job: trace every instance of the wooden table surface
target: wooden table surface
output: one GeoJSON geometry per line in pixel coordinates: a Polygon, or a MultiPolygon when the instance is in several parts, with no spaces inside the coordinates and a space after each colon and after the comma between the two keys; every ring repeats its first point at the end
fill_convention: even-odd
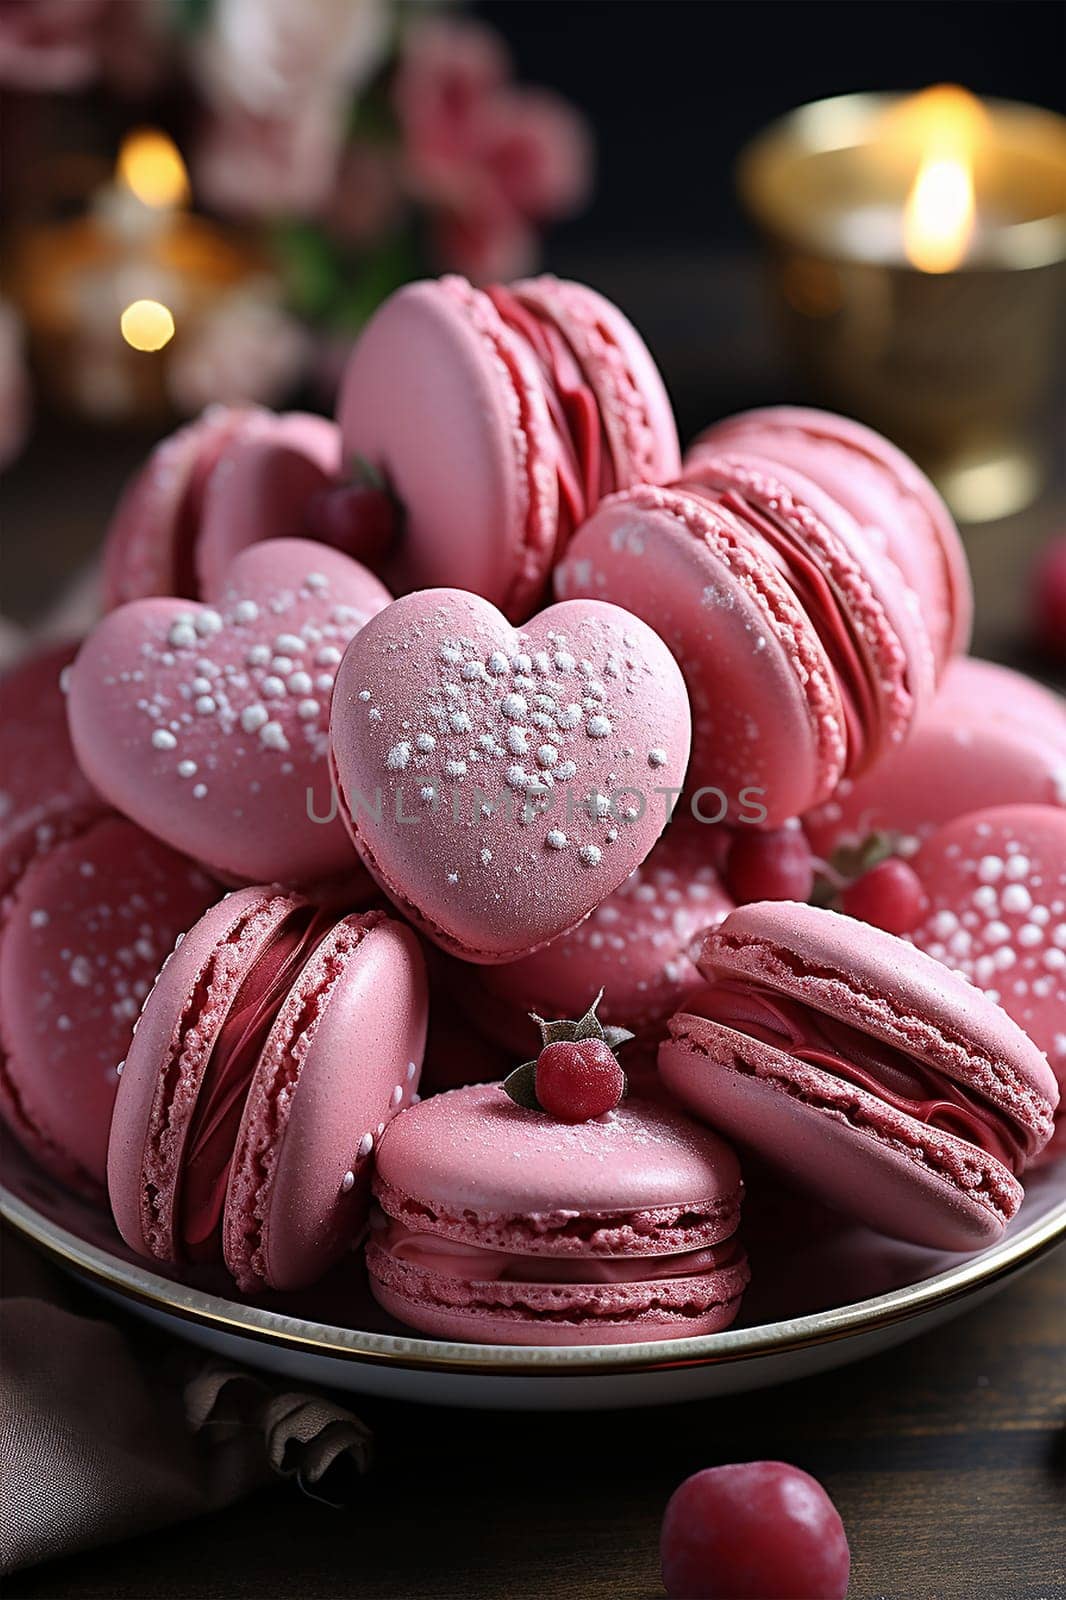
{"type": "MultiPolygon", "coordinates": [[[[285,1487],[218,1516],[20,1575],[6,1586],[8,1596],[365,1597],[369,1600],[545,1600],[647,1600],[660,1594],[657,1548],[659,1521],[670,1491],[691,1471],[722,1461],[780,1457],[809,1469],[825,1483],[845,1517],[853,1552],[852,1600],[1055,1600],[1066,1595],[1063,1327],[1066,1308],[1066,1252],[1059,1251],[982,1308],[893,1352],[850,1369],[758,1394],[646,1412],[589,1415],[487,1415],[368,1402],[357,1407],[376,1430],[379,1462],[346,1511],[331,1510],[285,1487]]],[[[4,611],[28,624],[55,602],[61,586],[94,549],[118,485],[146,448],[144,439],[113,440],[66,428],[47,432],[11,474],[4,493],[4,611]]],[[[978,591],[977,650],[1031,666],[1021,645],[1028,560],[1050,531],[1065,524],[1060,493],[1018,520],[970,531],[967,540],[978,591]]],[[[729,329],[752,327],[746,274],[713,301],[735,307],[717,345],[720,381],[688,423],[775,395],[773,376],[749,345],[730,356],[729,329]]],[[[627,304],[627,285],[590,275],[627,304]]],[[[657,348],[671,336],[667,326],[649,330],[657,348]]]]}
{"type": "Polygon", "coordinates": [[[990,1302],[905,1346],[856,1366],[761,1393],[646,1411],[588,1414],[491,1414],[353,1401],[377,1435],[377,1464],[344,1511],[328,1508],[289,1488],[266,1493],[223,1514],[21,1574],[5,1586],[8,1600],[18,1597],[138,1597],[227,1600],[289,1596],[318,1600],[651,1600],[660,1595],[657,1544],[661,1512],[673,1488],[693,1470],[731,1460],[782,1458],[810,1470],[827,1486],[843,1517],[853,1550],[850,1600],[1059,1600],[1066,1592],[1063,1328],[1066,1303],[1066,1251],[1060,1249],[990,1302]]]}

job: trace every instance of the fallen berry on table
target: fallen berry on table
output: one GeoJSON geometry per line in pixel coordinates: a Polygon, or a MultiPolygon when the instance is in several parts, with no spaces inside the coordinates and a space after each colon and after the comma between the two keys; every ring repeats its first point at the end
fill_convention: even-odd
{"type": "Polygon", "coordinates": [[[806,1473],[786,1463],[765,1461],[725,1465],[703,1470],[686,1479],[670,1498],[664,1515],[660,1543],[663,1581],[670,1600],[845,1600],[851,1559],[844,1527],[837,1510],[821,1485],[806,1473]]]}

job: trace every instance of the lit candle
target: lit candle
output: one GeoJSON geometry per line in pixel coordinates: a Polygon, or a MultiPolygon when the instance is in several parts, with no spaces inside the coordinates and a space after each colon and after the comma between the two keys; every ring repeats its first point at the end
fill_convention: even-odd
{"type": "Polygon", "coordinates": [[[998,517],[1028,502],[1041,487],[1043,472],[1036,422],[1054,379],[1055,324],[1063,299],[1066,252],[1066,123],[1051,113],[1003,102],[982,102],[959,87],[942,86],[911,97],[850,95],[801,108],[760,136],[742,155],[738,174],[742,196],[768,239],[790,345],[824,402],[863,417],[903,443],[930,469],[959,514],[970,521],[998,517]]]}

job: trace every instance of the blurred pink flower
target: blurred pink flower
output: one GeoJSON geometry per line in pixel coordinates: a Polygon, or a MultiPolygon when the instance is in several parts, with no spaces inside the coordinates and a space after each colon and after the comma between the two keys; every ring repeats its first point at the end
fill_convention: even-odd
{"type": "Polygon", "coordinates": [[[28,435],[31,410],[31,390],[24,352],[24,338],[22,324],[16,312],[6,301],[0,300],[0,470],[5,468],[20,454],[28,435]]]}
{"type": "Polygon", "coordinates": [[[0,82],[27,90],[64,91],[82,88],[103,73],[121,89],[139,93],[152,80],[158,61],[160,41],[165,30],[165,11],[153,0],[0,0],[0,82]]]}
{"type": "Polygon", "coordinates": [[[443,265],[459,269],[476,279],[512,276],[532,267],[537,249],[534,224],[573,214],[587,198],[592,176],[592,147],[589,131],[581,115],[565,101],[545,91],[514,86],[509,80],[510,64],[502,43],[492,32],[473,22],[434,17],[414,24],[405,35],[393,93],[407,182],[413,196],[430,210],[433,236],[443,265]]]}
{"type": "Polygon", "coordinates": [[[310,333],[278,305],[271,292],[250,286],[232,292],[174,344],[166,378],[172,401],[180,412],[192,416],[212,402],[234,405],[243,403],[278,404],[304,379],[314,350],[310,333]]]}
{"type": "Polygon", "coordinates": [[[395,151],[384,143],[356,140],[349,144],[342,155],[334,189],[322,213],[322,222],[332,234],[354,246],[369,244],[382,237],[399,224],[405,203],[398,160],[395,151]]]}
{"type": "Polygon", "coordinates": [[[313,214],[332,192],[343,139],[343,111],[331,102],[311,99],[294,115],[257,116],[236,108],[207,117],[192,152],[193,189],[208,205],[226,215],[250,218],[313,214]]]}

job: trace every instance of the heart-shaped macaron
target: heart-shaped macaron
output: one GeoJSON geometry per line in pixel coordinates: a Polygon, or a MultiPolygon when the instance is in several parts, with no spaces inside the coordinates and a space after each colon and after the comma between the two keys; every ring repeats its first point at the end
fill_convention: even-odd
{"type": "Polygon", "coordinates": [[[692,731],[683,677],[665,645],[647,625],[617,607],[586,599],[551,606],[517,631],[492,604],[463,590],[437,589],[407,595],[371,620],[352,642],[339,669],[331,716],[331,748],[342,813],[365,865],[398,906],[440,945],[467,960],[489,964],[515,959],[575,925],[619,885],[652,849],[684,779],[692,731]]]}
{"type": "Polygon", "coordinates": [[[350,869],[353,858],[340,821],[332,817],[326,767],[329,705],[337,666],[348,643],[370,615],[388,604],[388,592],[368,571],[339,552],[301,540],[274,540],[255,545],[238,556],[205,605],[160,597],[133,602],[105,616],[84,645],[69,674],[69,719],[77,759],[101,795],[159,838],[230,879],[310,883],[350,869]]]}

